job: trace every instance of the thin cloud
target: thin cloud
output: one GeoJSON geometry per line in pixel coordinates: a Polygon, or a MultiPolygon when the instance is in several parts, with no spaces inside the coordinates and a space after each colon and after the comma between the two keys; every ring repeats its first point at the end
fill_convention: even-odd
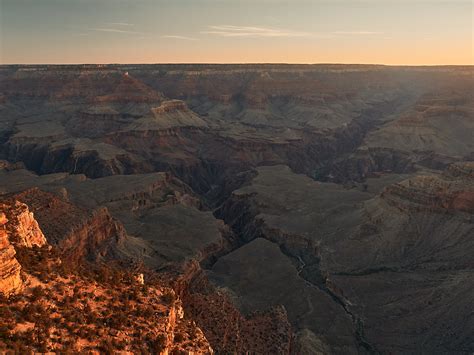
{"type": "Polygon", "coordinates": [[[160,37],[162,38],[175,39],[181,40],[194,41],[195,41],[198,39],[190,37],[178,35],[164,35],[160,37]]]}
{"type": "Polygon", "coordinates": [[[300,32],[289,30],[273,28],[246,26],[221,25],[217,26],[208,26],[209,30],[201,31],[202,34],[206,34],[219,36],[226,37],[299,37],[308,36],[311,34],[304,32],[300,32]]]}
{"type": "Polygon", "coordinates": [[[143,35],[146,33],[141,32],[125,30],[118,29],[112,28],[92,28],[88,30],[95,31],[103,32],[118,33],[135,35],[143,35]]]}
{"type": "Polygon", "coordinates": [[[383,32],[364,31],[336,31],[331,33],[338,35],[376,35],[383,34],[383,32]]]}
{"type": "Polygon", "coordinates": [[[118,26],[133,26],[135,25],[130,23],[116,22],[110,22],[106,23],[107,25],[118,26]]]}

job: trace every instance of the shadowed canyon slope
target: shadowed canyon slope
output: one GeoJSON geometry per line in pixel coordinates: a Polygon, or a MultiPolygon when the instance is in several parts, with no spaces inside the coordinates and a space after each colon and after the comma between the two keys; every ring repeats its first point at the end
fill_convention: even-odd
{"type": "MultiPolygon", "coordinates": [[[[74,270],[101,265],[120,265],[120,270],[141,270],[158,291],[172,288],[189,324],[183,334],[198,334],[190,350],[287,354],[468,353],[474,352],[473,281],[474,223],[474,69],[470,67],[396,67],[349,65],[87,65],[79,66],[0,66],[0,196],[6,201],[33,213],[38,229],[60,258],[66,258],[74,270]]],[[[26,272],[15,257],[15,240],[2,233],[0,243],[0,284],[5,294],[22,292],[26,272]]],[[[179,342],[167,337],[164,349],[185,348],[182,335],[179,342]]],[[[76,344],[84,344],[79,334],[76,344]]]]}

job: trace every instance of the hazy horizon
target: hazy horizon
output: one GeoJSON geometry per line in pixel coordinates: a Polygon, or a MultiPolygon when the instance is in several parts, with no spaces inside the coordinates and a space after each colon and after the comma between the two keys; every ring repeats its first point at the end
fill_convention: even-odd
{"type": "Polygon", "coordinates": [[[304,66],[304,65],[313,66],[335,65],[348,66],[354,65],[355,66],[373,66],[396,67],[459,67],[468,66],[466,67],[474,66],[474,64],[397,64],[367,63],[339,63],[337,62],[305,63],[265,62],[153,62],[147,63],[143,62],[105,63],[81,63],[76,63],[0,63],[0,66],[89,66],[87,65],[94,66],[108,66],[147,65],[190,65],[188,66],[197,65],[273,65],[304,66]]]}
{"type": "Polygon", "coordinates": [[[225,64],[326,64],[435,65],[473,65],[472,22],[472,2],[464,0],[447,1],[439,0],[394,1],[354,0],[323,1],[297,0],[292,2],[276,0],[204,0],[200,1],[134,0],[75,0],[66,2],[58,0],[0,0],[0,64],[155,64],[160,63],[225,64]]]}

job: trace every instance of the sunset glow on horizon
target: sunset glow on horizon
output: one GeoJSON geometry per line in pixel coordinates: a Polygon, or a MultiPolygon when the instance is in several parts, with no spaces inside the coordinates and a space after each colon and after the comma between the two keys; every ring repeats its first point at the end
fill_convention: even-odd
{"type": "Polygon", "coordinates": [[[200,1],[182,0],[70,0],[0,0],[0,64],[69,64],[92,63],[347,63],[401,65],[473,65],[473,6],[471,0],[414,0],[338,0],[334,1],[310,0],[281,1],[277,0],[204,0],[200,1]]]}

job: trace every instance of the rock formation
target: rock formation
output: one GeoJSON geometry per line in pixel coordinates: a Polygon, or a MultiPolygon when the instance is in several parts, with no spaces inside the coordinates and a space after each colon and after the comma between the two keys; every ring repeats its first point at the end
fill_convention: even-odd
{"type": "Polygon", "coordinates": [[[41,230],[34,216],[33,212],[30,211],[27,205],[16,200],[14,203],[4,210],[9,221],[7,225],[7,232],[16,245],[29,248],[34,246],[41,247],[47,243],[46,239],[41,230]]]}
{"type": "Polygon", "coordinates": [[[0,282],[0,292],[7,296],[11,294],[19,292],[23,286],[23,281],[21,275],[21,266],[18,262],[15,256],[16,252],[15,248],[22,248],[43,247],[47,242],[33,214],[25,204],[13,199],[8,200],[2,200],[0,206],[0,222],[1,226],[0,235],[1,239],[0,282]]]}
{"type": "MultiPolygon", "coordinates": [[[[56,253],[49,247],[43,234],[27,205],[9,197],[0,204],[0,292],[4,297],[16,294],[16,298],[0,299],[2,310],[1,323],[11,325],[2,331],[0,350],[12,349],[14,343],[11,339],[22,339],[17,350],[22,352],[34,349],[41,351],[45,349],[83,351],[97,349],[108,351],[115,348],[137,350],[136,345],[140,344],[139,337],[131,332],[146,325],[151,332],[139,336],[144,338],[142,348],[163,354],[179,351],[212,355],[213,351],[201,330],[192,322],[185,318],[181,302],[172,289],[160,286],[154,281],[151,285],[145,282],[143,272],[138,279],[121,271],[103,266],[86,276],[80,268],[73,274],[69,268],[78,266],[77,262],[72,259],[67,245],[60,245],[61,257],[57,258],[56,253]],[[69,318],[69,325],[59,326],[60,331],[53,331],[50,326],[51,322],[61,322],[69,318]],[[116,306],[123,293],[127,294],[125,305],[116,306]],[[29,329],[40,329],[41,336],[31,336],[29,329]],[[70,312],[74,308],[83,310],[72,318],[70,312]],[[12,320],[13,313],[20,310],[22,314],[12,320]],[[48,304],[50,312],[44,313],[43,304],[48,304]],[[88,324],[78,336],[75,332],[84,325],[88,324]],[[105,333],[97,328],[103,325],[107,328],[105,333]],[[21,254],[18,262],[15,247],[21,254]],[[126,322],[133,315],[134,323],[126,322]],[[74,303],[84,298],[80,304],[74,303]]],[[[39,191],[30,190],[16,196],[23,199],[30,194],[33,201],[39,199],[39,191]]],[[[82,244],[81,230],[71,230],[72,234],[77,233],[76,242],[82,244]]],[[[94,230],[91,235],[99,235],[102,230],[94,230]]],[[[91,245],[90,249],[95,250],[96,245],[91,245]]]]}
{"type": "MultiPolygon", "coordinates": [[[[250,243],[221,258],[211,269],[212,278],[220,287],[230,288],[241,309],[260,308],[259,302],[267,303],[275,297],[285,305],[290,315],[299,317],[290,320],[298,333],[321,332],[317,339],[333,352],[357,352],[361,349],[384,352],[395,351],[394,339],[401,336],[400,323],[407,332],[403,341],[398,340],[397,345],[405,351],[412,349],[429,349],[434,352],[441,352],[453,348],[469,350],[471,339],[467,334],[474,326],[462,312],[469,307],[470,300],[464,292],[473,286],[466,278],[472,276],[470,257],[466,250],[472,250],[472,191],[471,163],[457,163],[441,175],[421,175],[393,182],[379,192],[355,187],[350,189],[329,183],[317,183],[282,166],[261,167],[251,184],[236,191],[220,212],[250,243]],[[353,334],[356,345],[343,350],[337,348],[345,343],[340,339],[332,341],[324,331],[329,326],[319,325],[316,318],[306,324],[303,320],[314,312],[302,309],[301,297],[293,304],[295,296],[285,299],[284,295],[306,295],[314,287],[336,303],[322,307],[328,312],[321,321],[336,324],[337,317],[348,316],[353,328],[346,333],[348,338],[353,334]],[[283,272],[259,272],[265,268],[258,264],[265,259],[266,247],[255,243],[262,237],[280,246],[281,257],[271,256],[272,270],[279,270],[293,259],[296,278],[293,285],[291,276],[280,276],[283,272]],[[430,340],[423,348],[413,345],[416,334],[424,329],[424,321],[403,323],[416,308],[418,317],[445,322],[425,333],[430,340]],[[463,289],[450,295],[445,287],[455,280],[463,280],[463,289]],[[433,300],[429,294],[436,289],[443,298],[433,300]],[[451,338],[443,335],[450,329],[461,337],[451,338]],[[390,307],[386,307],[386,296],[394,300],[390,307]],[[449,318],[442,316],[453,304],[449,318]],[[279,290],[267,293],[267,289],[273,290],[278,284],[279,290]],[[387,317],[397,321],[385,323],[387,317]],[[268,285],[261,289],[255,285],[268,285]],[[301,289],[296,286],[299,279],[301,289]]],[[[367,184],[385,186],[383,180],[392,177],[379,177],[367,180],[367,184]]],[[[317,300],[307,297],[308,304],[322,306],[325,298],[317,300]]],[[[336,336],[345,336],[339,324],[336,336]]],[[[300,338],[310,341],[314,336],[300,338]]]]}
{"type": "Polygon", "coordinates": [[[0,215],[0,292],[4,295],[8,296],[19,291],[22,286],[21,271],[21,267],[16,258],[15,257],[16,252],[9,240],[9,235],[6,230],[6,225],[8,221],[4,212],[6,206],[2,204],[0,215]]]}
{"type": "Polygon", "coordinates": [[[0,340],[12,351],[56,351],[66,345],[57,340],[25,349],[28,334],[52,328],[47,321],[33,327],[31,320],[17,321],[22,303],[31,301],[36,313],[35,297],[53,299],[67,322],[78,325],[57,336],[77,338],[75,351],[182,351],[230,353],[235,352],[293,354],[334,353],[473,353],[474,326],[471,315],[474,192],[473,187],[473,68],[468,66],[432,67],[393,67],[358,65],[164,65],[0,66],[0,196],[15,213],[4,226],[0,247],[0,276],[7,294],[24,290],[11,298],[5,322],[32,331],[0,330],[21,338],[17,344],[0,334],[0,340]],[[91,312],[101,320],[95,331],[110,343],[87,343],[79,315],[64,312],[65,295],[33,291],[35,282],[71,288],[74,283],[89,294],[92,280],[101,292],[120,299],[97,301],[118,316],[120,307],[132,308],[129,319],[138,330],[131,335],[114,323],[102,322],[111,314],[91,312]],[[150,313],[143,305],[150,305],[159,322],[150,313]],[[135,278],[143,273],[144,286],[135,278]]]}

